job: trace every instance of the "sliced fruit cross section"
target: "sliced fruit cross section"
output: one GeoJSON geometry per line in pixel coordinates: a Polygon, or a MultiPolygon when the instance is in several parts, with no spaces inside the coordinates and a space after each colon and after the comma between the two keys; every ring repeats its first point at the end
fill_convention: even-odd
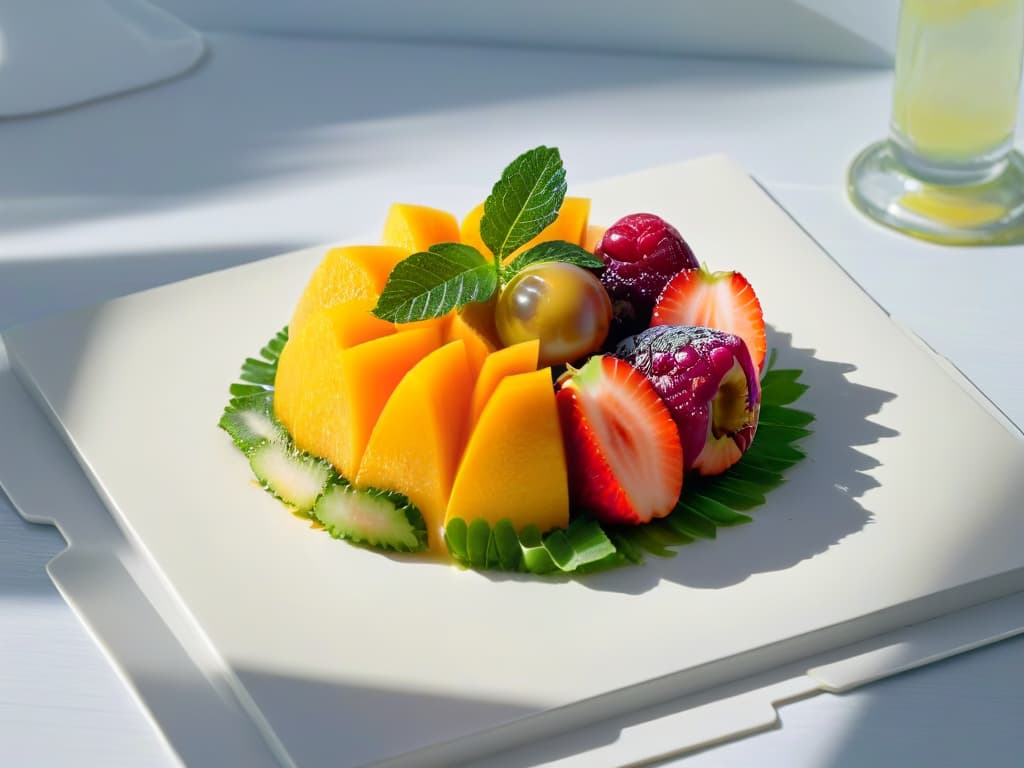
{"type": "Polygon", "coordinates": [[[493,526],[507,517],[518,531],[531,523],[543,531],[568,526],[569,497],[566,464],[550,368],[509,376],[500,381],[472,431],[456,475],[445,522],[456,517],[468,522],[480,517],[493,526]]]}
{"type": "Polygon", "coordinates": [[[409,552],[425,549],[427,537],[422,515],[400,494],[372,489],[357,489],[345,484],[331,486],[319,499],[313,510],[313,515],[333,537],[347,539],[357,543],[398,551],[409,552]]]}
{"type": "Polygon", "coordinates": [[[268,441],[254,448],[248,457],[254,474],[263,486],[275,496],[301,512],[307,512],[313,508],[314,503],[327,486],[332,476],[331,467],[324,461],[296,451],[286,442],[268,441]]]}
{"type": "Polygon", "coordinates": [[[683,455],[677,428],[670,412],[646,377],[629,363],[612,357],[593,357],[579,371],[571,371],[561,378],[557,399],[565,441],[573,504],[589,512],[602,522],[639,524],[669,514],[675,506],[681,491],[683,479],[683,455]]]}
{"type": "Polygon", "coordinates": [[[461,310],[453,312],[446,316],[445,337],[446,342],[461,340],[465,345],[467,354],[474,369],[479,371],[485,358],[499,348],[494,329],[493,319],[495,302],[492,300],[487,302],[473,302],[461,310]]]}
{"type": "Polygon", "coordinates": [[[701,326],[715,329],[738,336],[743,339],[754,363],[759,370],[763,368],[767,347],[765,326],[761,305],[751,285],[741,273],[729,271],[709,272],[705,267],[682,270],[666,285],[654,309],[651,326],[671,325],[676,326],[701,326]]]}
{"type": "MultiPolygon", "coordinates": [[[[318,310],[313,319],[291,333],[279,360],[275,381],[274,411],[277,418],[293,436],[299,427],[300,415],[318,406],[311,399],[315,393],[327,385],[322,380],[331,371],[340,376],[340,351],[374,339],[394,334],[394,326],[373,316],[369,311],[374,300],[361,299],[318,310]]],[[[302,417],[303,424],[309,420],[302,417]]]]}
{"type": "Polygon", "coordinates": [[[746,344],[736,335],[704,327],[657,326],[624,340],[616,349],[616,356],[629,362],[645,375],[666,404],[678,428],[687,470],[692,468],[704,475],[719,474],[737,462],[752,442],[757,426],[761,398],[760,383],[746,344]]]}
{"type": "Polygon", "coordinates": [[[410,251],[405,248],[386,246],[361,245],[336,248],[329,250],[313,274],[296,306],[289,327],[291,336],[297,334],[310,317],[319,310],[354,299],[376,299],[384,288],[388,276],[395,265],[409,255],[410,251]]]}
{"type": "Polygon", "coordinates": [[[456,470],[465,443],[473,383],[476,372],[471,366],[464,342],[455,341],[433,351],[409,370],[388,399],[376,422],[363,455],[355,481],[357,487],[385,488],[403,493],[420,510],[426,523],[428,543],[433,551],[444,552],[442,528],[456,470]]]}
{"type": "Polygon", "coordinates": [[[501,380],[508,376],[535,371],[538,365],[539,340],[534,339],[501,349],[489,355],[484,361],[474,386],[470,422],[475,425],[501,380]]]}
{"type": "Polygon", "coordinates": [[[328,309],[315,314],[297,335],[291,336],[281,356],[275,383],[275,414],[288,430],[298,448],[326,459],[346,478],[354,477],[372,429],[389,396],[402,378],[415,364],[439,346],[441,341],[440,326],[434,326],[387,335],[345,348],[338,337],[343,335],[337,324],[345,317],[345,311],[328,309]]]}
{"type": "Polygon", "coordinates": [[[411,252],[422,252],[428,250],[430,246],[445,242],[458,242],[460,237],[458,220],[451,213],[431,207],[400,203],[394,203],[389,210],[385,223],[382,240],[383,244],[403,248],[411,252]]]}

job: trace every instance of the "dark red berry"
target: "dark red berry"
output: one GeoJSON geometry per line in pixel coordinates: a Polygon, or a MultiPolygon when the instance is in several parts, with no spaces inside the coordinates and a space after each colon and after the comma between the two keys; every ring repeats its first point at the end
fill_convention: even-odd
{"type": "Polygon", "coordinates": [[[706,328],[663,325],[651,328],[620,343],[614,354],[630,363],[646,376],[666,404],[679,430],[685,467],[706,475],[720,474],[734,464],[750,446],[756,430],[760,407],[760,385],[756,368],[742,339],[732,334],[706,328]]]}
{"type": "Polygon", "coordinates": [[[681,270],[700,266],[693,252],[677,230],[658,216],[647,213],[634,213],[621,218],[608,228],[597,247],[596,254],[607,265],[601,274],[601,279],[612,301],[614,314],[613,335],[620,338],[648,327],[656,300],[670,279],[681,270]]]}

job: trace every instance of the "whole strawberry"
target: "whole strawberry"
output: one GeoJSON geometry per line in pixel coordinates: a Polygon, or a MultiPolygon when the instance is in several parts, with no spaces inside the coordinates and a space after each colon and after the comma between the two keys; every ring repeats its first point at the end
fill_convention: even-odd
{"type": "Polygon", "coordinates": [[[611,337],[617,340],[648,327],[656,300],[670,279],[683,269],[699,267],[698,262],[691,249],[676,229],[658,216],[648,213],[634,213],[620,219],[607,229],[594,252],[606,265],[600,277],[613,303],[613,321],[611,337]]]}
{"type": "Polygon", "coordinates": [[[737,462],[752,442],[756,429],[760,406],[760,385],[756,368],[744,341],[738,336],[709,328],[665,325],[650,328],[623,341],[616,350],[616,356],[629,362],[647,377],[670,411],[679,431],[685,467],[705,476],[719,474],[737,462]]]}

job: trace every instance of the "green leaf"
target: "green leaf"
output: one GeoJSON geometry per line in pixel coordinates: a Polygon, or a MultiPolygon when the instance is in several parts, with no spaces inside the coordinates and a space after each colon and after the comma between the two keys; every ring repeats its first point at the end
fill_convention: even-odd
{"type": "Polygon", "coordinates": [[[813,422],[815,417],[811,413],[780,405],[761,405],[759,419],[759,429],[766,424],[795,427],[804,427],[813,422]]]}
{"type": "Polygon", "coordinates": [[[691,543],[697,538],[690,535],[669,524],[663,517],[662,519],[653,520],[645,526],[647,532],[662,544],[666,546],[679,546],[691,543]]]}
{"type": "Polygon", "coordinates": [[[445,525],[445,539],[448,550],[453,559],[463,563],[468,564],[468,551],[467,546],[468,528],[464,520],[460,518],[453,518],[445,525]]]}
{"type": "Polygon", "coordinates": [[[502,569],[508,571],[514,571],[519,570],[522,560],[522,550],[512,522],[507,518],[499,521],[494,527],[492,533],[497,550],[499,562],[502,569]]]}
{"type": "Polygon", "coordinates": [[[800,427],[788,426],[768,423],[764,424],[759,424],[756,431],[756,437],[760,437],[764,442],[775,444],[783,444],[792,442],[812,434],[811,431],[800,427]]]}
{"type": "Polygon", "coordinates": [[[695,494],[680,501],[680,506],[688,512],[701,516],[718,526],[731,526],[751,522],[752,518],[736,511],[727,505],[707,496],[695,494]]]}
{"type": "Polygon", "coordinates": [[[467,534],[467,558],[470,565],[477,568],[485,568],[487,563],[487,550],[490,537],[490,527],[484,519],[475,519],[470,523],[467,534]]]}
{"type": "Polygon", "coordinates": [[[703,517],[689,512],[681,507],[677,507],[671,514],[664,519],[665,523],[673,529],[694,539],[715,539],[717,535],[717,527],[714,523],[703,517]]]}
{"type": "Polygon", "coordinates": [[[254,358],[247,358],[242,367],[242,371],[240,377],[242,381],[257,385],[273,386],[276,375],[277,364],[254,358]]]}
{"type": "Polygon", "coordinates": [[[573,549],[566,536],[564,530],[556,529],[543,538],[544,547],[555,564],[561,571],[566,572],[574,570],[575,566],[573,549]]]}
{"type": "Polygon", "coordinates": [[[627,535],[622,530],[609,532],[609,537],[618,552],[629,562],[634,564],[638,564],[642,563],[644,559],[642,547],[638,545],[627,535]]]}
{"type": "Polygon", "coordinates": [[[398,323],[403,323],[440,317],[471,302],[488,300],[498,287],[498,276],[493,264],[489,262],[473,247],[458,243],[443,243],[432,246],[428,252],[415,253],[398,263],[391,272],[384,289],[372,313],[381,319],[398,323]]]}
{"type": "Polygon", "coordinates": [[[756,483],[764,493],[784,483],[784,478],[781,473],[768,470],[754,465],[744,459],[727,471],[723,476],[734,477],[756,483]]]}
{"type": "Polygon", "coordinates": [[[537,574],[549,573],[558,569],[556,565],[544,544],[539,530],[536,525],[531,524],[523,528],[519,534],[519,538],[522,551],[524,568],[529,572],[537,574]]]}
{"type": "Polygon", "coordinates": [[[599,561],[615,552],[615,547],[598,522],[590,518],[581,517],[572,521],[566,530],[566,536],[574,551],[577,566],[599,561]]]}
{"type": "Polygon", "coordinates": [[[506,167],[484,204],[484,211],[480,225],[481,238],[499,262],[503,262],[509,255],[535,237],[556,219],[566,193],[565,171],[558,149],[539,146],[522,154],[506,167]]]}
{"type": "Polygon", "coordinates": [[[265,395],[270,396],[270,390],[267,386],[239,382],[230,385],[229,392],[234,398],[238,398],[253,395],[265,395]]]}
{"type": "Polygon", "coordinates": [[[280,331],[261,349],[260,354],[266,361],[275,365],[279,358],[288,339],[288,328],[286,327],[280,331]]]}
{"type": "MultiPolygon", "coordinates": [[[[779,380],[772,387],[764,386],[762,389],[762,407],[766,405],[773,406],[778,406],[787,405],[799,399],[808,389],[807,385],[791,381],[779,380]]],[[[772,372],[767,375],[772,376],[776,372],[772,372]]]]}
{"type": "Polygon", "coordinates": [[[544,262],[562,262],[590,269],[599,269],[604,267],[604,262],[599,258],[578,245],[565,241],[550,241],[541,243],[514,258],[503,271],[506,281],[529,265],[544,262]]]}

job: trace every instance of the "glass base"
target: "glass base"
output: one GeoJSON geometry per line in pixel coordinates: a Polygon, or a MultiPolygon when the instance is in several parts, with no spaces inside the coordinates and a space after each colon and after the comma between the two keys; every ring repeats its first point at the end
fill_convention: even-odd
{"type": "Polygon", "coordinates": [[[871,218],[886,226],[909,235],[934,242],[953,245],[980,245],[1024,243],[1024,158],[1017,152],[1010,152],[1002,172],[980,183],[959,185],[942,185],[920,179],[899,161],[889,141],[883,141],[867,147],[853,162],[848,173],[847,190],[854,205],[871,218]]]}

